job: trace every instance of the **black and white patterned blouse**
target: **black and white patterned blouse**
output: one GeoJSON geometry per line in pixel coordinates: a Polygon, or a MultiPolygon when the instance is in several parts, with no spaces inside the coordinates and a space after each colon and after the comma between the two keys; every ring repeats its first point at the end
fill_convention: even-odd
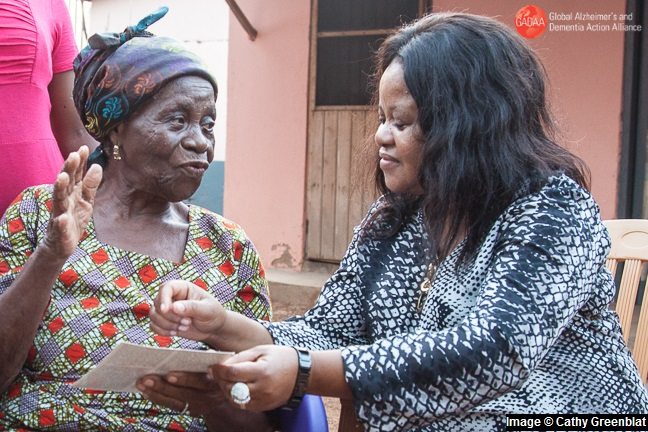
{"type": "Polygon", "coordinates": [[[265,324],[277,344],[302,346],[314,350],[341,349],[346,379],[352,391],[357,415],[368,431],[407,430],[438,431],[505,431],[505,413],[648,413],[648,395],[622,337],[616,313],[608,308],[616,289],[604,263],[611,244],[594,199],[567,176],[552,177],[542,190],[516,200],[496,221],[473,260],[457,272],[455,265],[462,244],[441,264],[421,314],[415,310],[424,273],[424,235],[420,214],[389,240],[371,240],[356,234],[338,270],[326,283],[315,307],[304,315],[282,323],[265,324]]]}

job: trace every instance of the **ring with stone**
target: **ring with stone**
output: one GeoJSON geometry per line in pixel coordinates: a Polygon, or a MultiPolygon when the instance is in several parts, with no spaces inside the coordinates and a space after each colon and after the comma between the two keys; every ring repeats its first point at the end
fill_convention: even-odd
{"type": "Polygon", "coordinates": [[[250,391],[248,385],[242,382],[236,382],[231,389],[230,394],[233,402],[239,405],[240,409],[244,409],[246,404],[251,400],[250,391]]]}

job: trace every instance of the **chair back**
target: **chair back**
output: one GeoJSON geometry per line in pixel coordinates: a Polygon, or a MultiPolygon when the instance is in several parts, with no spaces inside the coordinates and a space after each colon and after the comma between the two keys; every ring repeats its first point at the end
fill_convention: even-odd
{"type": "Polygon", "coordinates": [[[321,397],[308,394],[304,396],[300,405],[293,409],[283,408],[279,410],[279,421],[282,432],[328,432],[328,422],[324,405],[321,397]]]}
{"type": "Polygon", "coordinates": [[[648,384],[648,293],[644,294],[641,306],[638,309],[635,305],[640,286],[643,268],[644,264],[648,262],[648,219],[618,219],[604,221],[611,239],[611,250],[606,262],[607,267],[615,278],[617,274],[618,264],[623,262],[623,268],[617,298],[614,307],[619,317],[624,339],[631,350],[644,384],[648,384]],[[632,329],[637,329],[633,338],[632,329]]]}

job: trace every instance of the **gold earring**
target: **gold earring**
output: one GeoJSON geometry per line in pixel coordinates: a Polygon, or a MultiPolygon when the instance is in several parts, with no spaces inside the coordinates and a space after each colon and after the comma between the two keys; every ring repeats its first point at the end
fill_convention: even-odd
{"type": "Polygon", "coordinates": [[[113,159],[116,160],[120,160],[122,159],[120,154],[119,147],[116,143],[113,147],[113,159]]]}

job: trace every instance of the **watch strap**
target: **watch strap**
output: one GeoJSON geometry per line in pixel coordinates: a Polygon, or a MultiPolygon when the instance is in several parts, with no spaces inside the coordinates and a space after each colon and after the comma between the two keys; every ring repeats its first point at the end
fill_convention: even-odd
{"type": "Polygon", "coordinates": [[[295,408],[300,404],[306,392],[311,370],[311,357],[309,351],[301,348],[293,347],[297,353],[298,357],[298,371],[293,392],[286,406],[289,408],[295,408]]]}

